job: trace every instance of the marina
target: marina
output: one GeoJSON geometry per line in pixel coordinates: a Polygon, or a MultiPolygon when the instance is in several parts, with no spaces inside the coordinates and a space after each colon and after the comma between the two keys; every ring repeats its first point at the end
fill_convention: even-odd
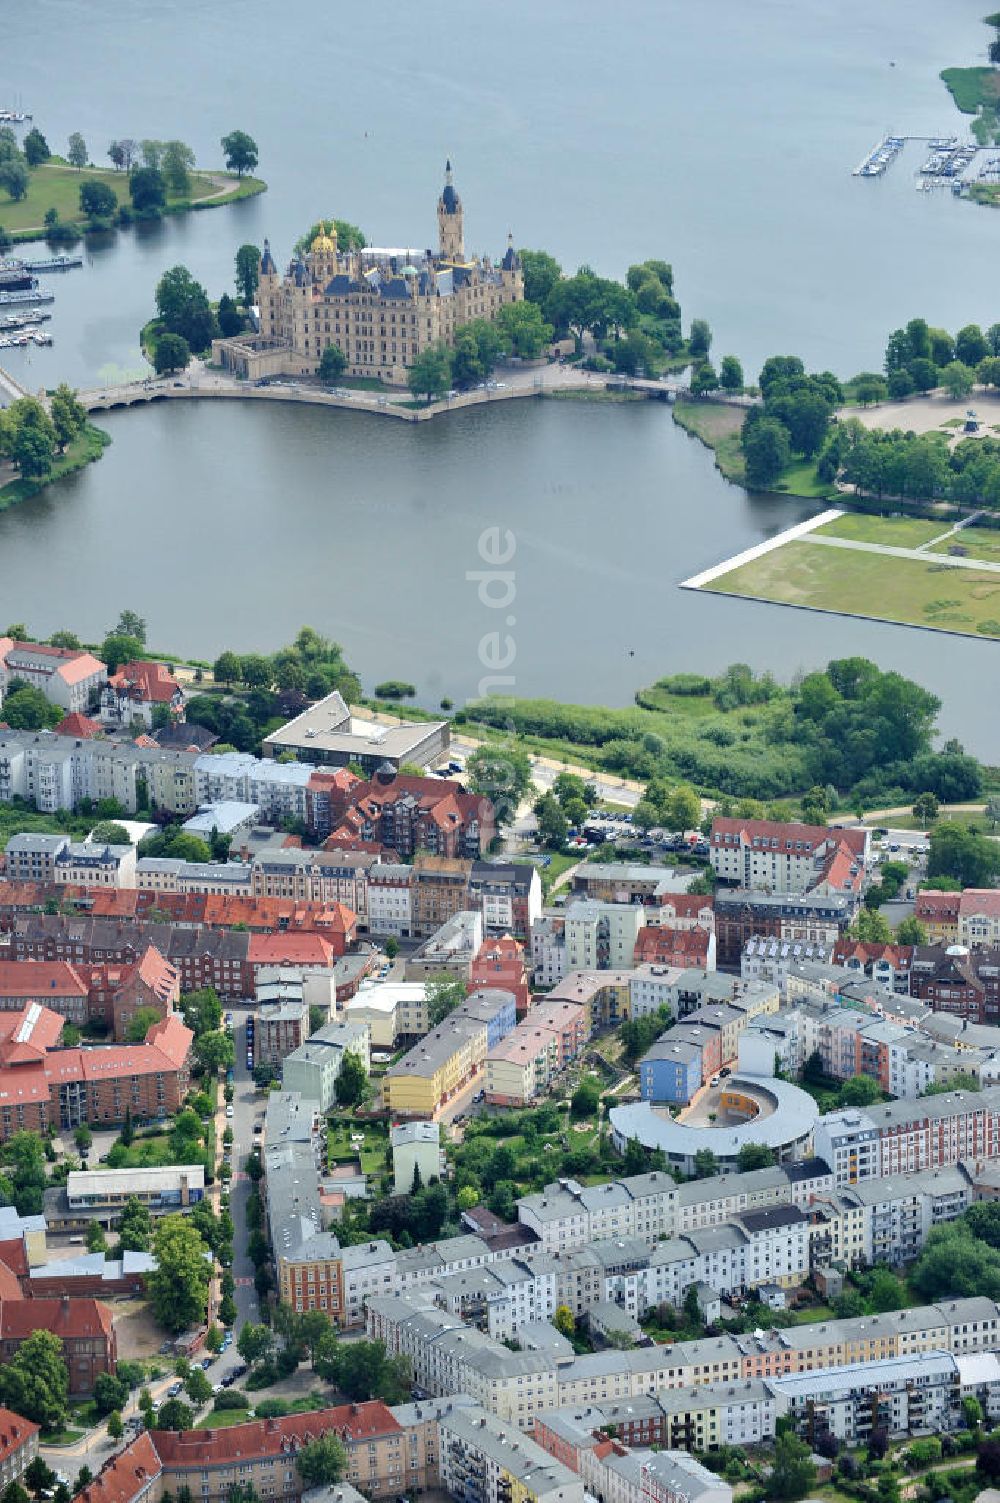
{"type": "Polygon", "coordinates": [[[33,261],[24,262],[25,269],[31,273],[42,273],[60,271],[83,266],[83,254],[75,255],[57,255],[33,261]]]}
{"type": "Polygon", "coordinates": [[[50,332],[32,327],[21,332],[12,334],[6,334],[0,331],[0,349],[15,348],[25,348],[31,345],[38,346],[51,346],[54,338],[50,332]]]}
{"type": "Polygon", "coordinates": [[[0,110],[0,125],[5,124],[21,124],[25,123],[33,118],[31,114],[18,110],[5,108],[0,110]]]}
{"type": "Polygon", "coordinates": [[[887,133],[857,166],[853,171],[854,176],[872,177],[881,176],[903,148],[907,138],[892,135],[887,133]]]}

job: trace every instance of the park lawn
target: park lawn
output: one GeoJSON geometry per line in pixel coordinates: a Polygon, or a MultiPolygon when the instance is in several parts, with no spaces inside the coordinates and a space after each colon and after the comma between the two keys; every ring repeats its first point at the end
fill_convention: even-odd
{"type": "MultiPolygon", "coordinates": [[[[815,529],[816,535],[828,535],[853,541],[868,542],[906,548],[916,548],[940,536],[950,524],[913,518],[879,516],[849,512],[815,529]]],[[[1000,545],[1000,532],[997,536],[1000,545]]]]}
{"type": "Polygon", "coordinates": [[[831,1306],[823,1304],[794,1310],[793,1313],[796,1325],[824,1322],[835,1318],[835,1313],[831,1306]]]}
{"type": "Polygon", "coordinates": [[[745,463],[740,442],[740,433],[746,414],[745,408],[711,402],[700,402],[678,398],[673,407],[673,419],[688,432],[699,439],[715,452],[717,466],[726,478],[741,484],[745,481],[745,463]]]}
{"type": "Polygon", "coordinates": [[[951,548],[959,546],[965,548],[967,557],[992,562],[1000,562],[1000,530],[970,526],[934,545],[928,552],[947,554],[951,548]]]}
{"type": "Polygon", "coordinates": [[[328,1151],[330,1163],[337,1159],[347,1159],[353,1155],[350,1140],[352,1130],[354,1135],[363,1134],[364,1141],[360,1151],[361,1168],[365,1174],[377,1174],[385,1168],[385,1156],[388,1146],[388,1135],[371,1132],[370,1128],[360,1123],[339,1123],[328,1129],[328,1151]]]}
{"type": "Polygon", "coordinates": [[[828,548],[797,539],[718,578],[705,588],[716,592],[826,610],[854,616],[953,631],[964,634],[1000,637],[1000,574],[989,574],[928,561],[902,559],[879,553],[828,548]]]}
{"type": "Polygon", "coordinates": [[[546,897],[556,880],[568,869],[576,864],[588,854],[587,852],[566,853],[560,852],[552,852],[548,866],[539,868],[539,873],[543,891],[546,897]]]}
{"type": "MultiPolygon", "coordinates": [[[[79,190],[82,181],[99,181],[112,187],[120,203],[130,203],[127,173],[103,168],[86,168],[78,170],[65,164],[48,162],[30,171],[28,193],[20,202],[5,201],[0,204],[0,221],[7,230],[14,232],[43,226],[46,211],[55,208],[61,220],[71,222],[80,219],[79,190]]],[[[208,198],[219,192],[221,175],[194,172],[191,176],[190,191],[181,197],[192,203],[208,198]]]]}

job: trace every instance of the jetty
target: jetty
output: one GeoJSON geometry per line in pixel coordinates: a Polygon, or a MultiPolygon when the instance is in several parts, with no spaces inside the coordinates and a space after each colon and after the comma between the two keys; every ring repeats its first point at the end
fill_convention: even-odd
{"type": "Polygon", "coordinates": [[[43,292],[37,287],[32,289],[13,291],[6,291],[0,290],[0,307],[7,306],[20,306],[55,302],[54,294],[43,292]]]}
{"type": "Polygon", "coordinates": [[[27,310],[17,314],[0,315],[0,334],[7,333],[29,327],[36,326],[51,319],[51,313],[34,310],[27,310]]]}
{"type": "Polygon", "coordinates": [[[58,255],[24,263],[26,270],[32,273],[44,273],[65,270],[83,266],[83,254],[74,255],[58,255]]]}
{"type": "Polygon", "coordinates": [[[868,153],[855,168],[852,176],[873,177],[881,176],[903,148],[907,138],[897,136],[887,133],[868,153]]]}

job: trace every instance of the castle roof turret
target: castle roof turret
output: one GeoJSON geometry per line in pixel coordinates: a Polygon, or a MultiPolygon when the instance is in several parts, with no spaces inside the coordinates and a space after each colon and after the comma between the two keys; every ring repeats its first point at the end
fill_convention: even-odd
{"type": "Polygon", "coordinates": [[[446,161],[445,184],[441,197],[441,205],[447,214],[453,214],[459,212],[461,206],[459,197],[453,185],[450,159],[446,161]]]}
{"type": "Polygon", "coordinates": [[[265,237],[260,269],[262,275],[271,275],[276,274],[276,267],[269,246],[269,240],[265,237]]]}

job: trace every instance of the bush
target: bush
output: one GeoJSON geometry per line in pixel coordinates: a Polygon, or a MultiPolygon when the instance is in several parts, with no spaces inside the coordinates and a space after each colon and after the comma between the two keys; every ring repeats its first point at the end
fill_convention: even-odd
{"type": "Polygon", "coordinates": [[[223,1411],[249,1408],[249,1401],[244,1392],[232,1389],[228,1389],[215,1396],[213,1407],[214,1411],[223,1411]]]}
{"type": "Polygon", "coordinates": [[[414,685],[405,681],[387,680],[375,685],[375,698],[396,700],[415,697],[416,689],[414,685]]]}

